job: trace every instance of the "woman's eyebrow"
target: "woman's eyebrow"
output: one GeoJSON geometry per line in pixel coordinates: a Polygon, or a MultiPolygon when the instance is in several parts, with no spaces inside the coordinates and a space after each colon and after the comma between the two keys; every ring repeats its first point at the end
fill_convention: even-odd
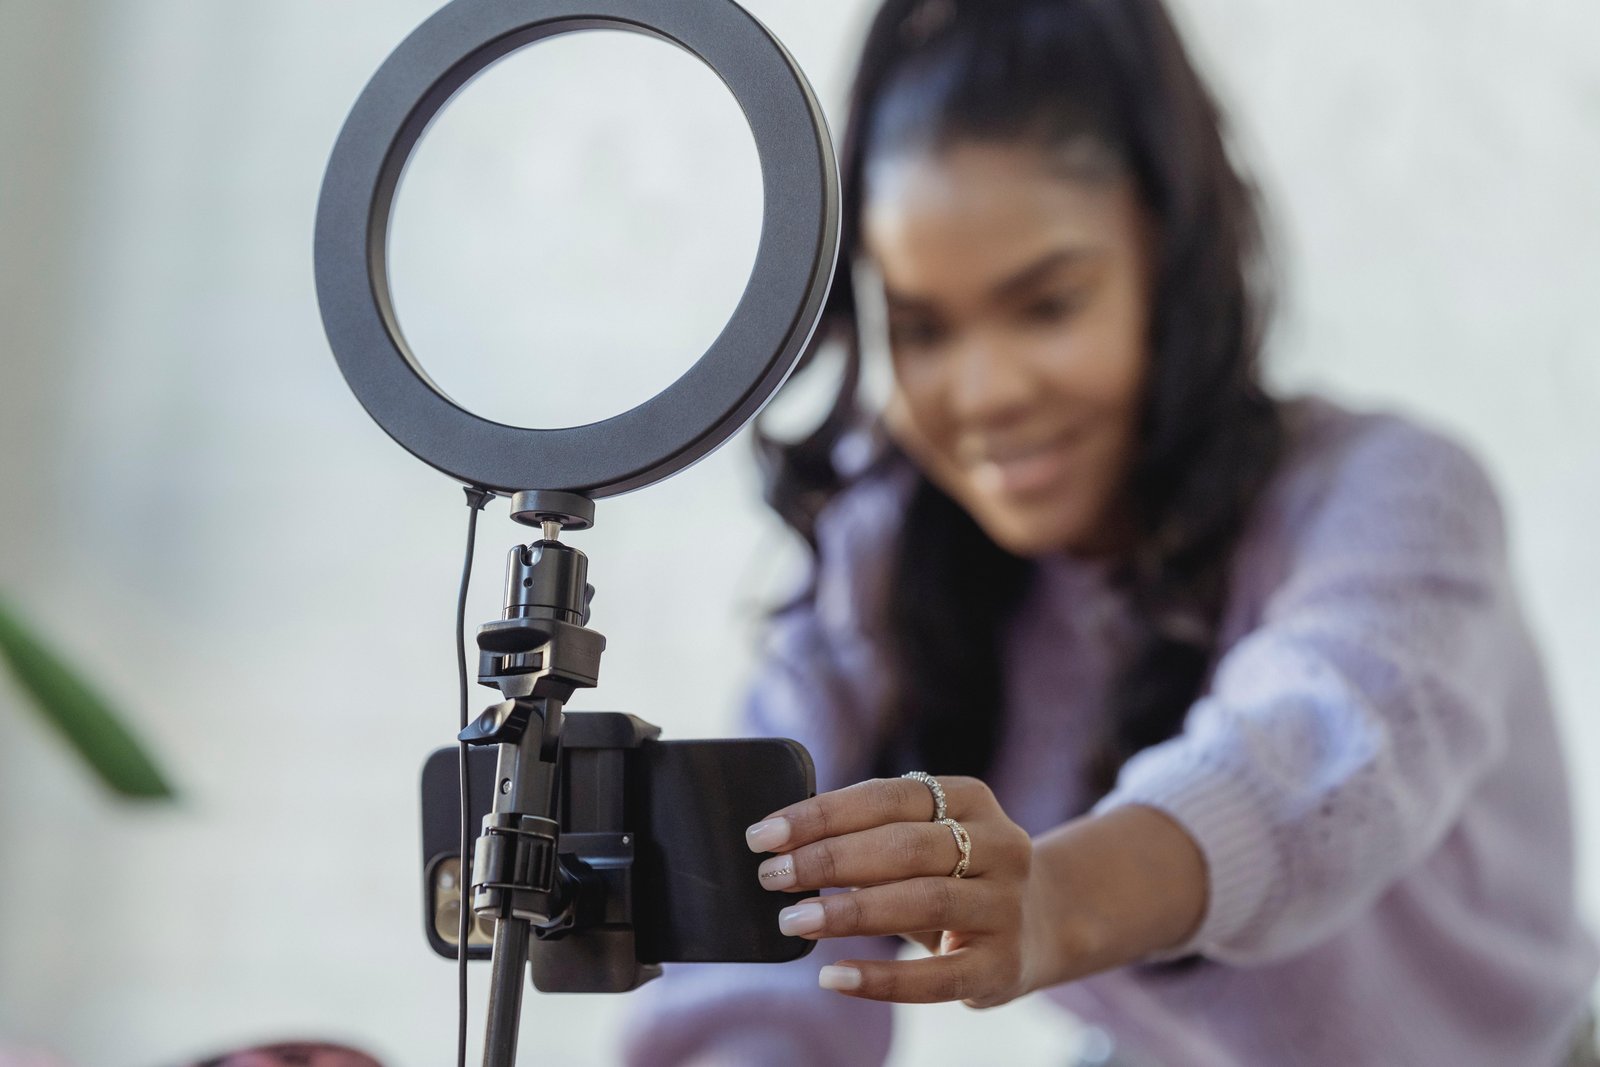
{"type": "Polygon", "coordinates": [[[1087,247],[1075,246],[1052,250],[990,286],[991,299],[1002,301],[1029,289],[1059,269],[1100,258],[1100,251],[1087,247]]]}
{"type": "MultiPolygon", "coordinates": [[[[1068,248],[1055,248],[989,286],[989,298],[999,303],[1024,292],[1062,268],[1090,262],[1100,258],[1103,253],[1099,249],[1075,245],[1068,248]]],[[[897,292],[884,282],[883,293],[891,308],[897,311],[922,311],[937,308],[937,302],[914,294],[897,292]]]]}
{"type": "MultiPolygon", "coordinates": [[[[1050,251],[1003,278],[989,287],[990,300],[1001,302],[1026,291],[1059,269],[1098,259],[1102,256],[1101,250],[1089,247],[1073,246],[1050,251]]],[[[914,294],[899,292],[884,281],[883,292],[887,305],[892,311],[903,312],[935,311],[939,307],[936,300],[914,294]]]]}

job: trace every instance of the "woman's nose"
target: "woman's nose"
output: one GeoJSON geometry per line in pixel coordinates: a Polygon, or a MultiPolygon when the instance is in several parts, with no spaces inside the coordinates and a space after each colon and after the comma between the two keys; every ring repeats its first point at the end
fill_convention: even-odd
{"type": "Polygon", "coordinates": [[[1010,346],[990,341],[976,340],[962,346],[950,361],[948,395],[952,414],[964,421],[975,422],[1003,421],[1027,407],[1036,391],[1026,358],[1010,346]]]}

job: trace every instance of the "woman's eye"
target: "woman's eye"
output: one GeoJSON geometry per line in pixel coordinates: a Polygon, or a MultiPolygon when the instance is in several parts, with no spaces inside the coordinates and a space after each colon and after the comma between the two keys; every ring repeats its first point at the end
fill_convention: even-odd
{"type": "Polygon", "coordinates": [[[919,319],[910,319],[891,322],[889,332],[891,345],[898,349],[926,349],[937,345],[944,337],[942,328],[932,321],[919,319]]]}
{"type": "Polygon", "coordinates": [[[1024,306],[1022,310],[1022,317],[1029,323],[1043,325],[1052,325],[1057,324],[1071,317],[1082,306],[1082,301],[1076,296],[1062,294],[1043,297],[1024,306]]]}

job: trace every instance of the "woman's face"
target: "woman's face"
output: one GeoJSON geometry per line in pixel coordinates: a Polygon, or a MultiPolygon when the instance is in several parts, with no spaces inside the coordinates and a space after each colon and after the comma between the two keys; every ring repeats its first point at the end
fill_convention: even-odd
{"type": "Polygon", "coordinates": [[[1123,488],[1136,445],[1142,389],[1148,363],[1149,255],[1144,216],[1130,181],[1119,177],[1074,179],[1050,171],[1042,151],[1023,145],[970,143],[873,166],[863,223],[866,248],[884,281],[895,384],[886,418],[890,434],[936,485],[958,502],[999,545],[1028,558],[1060,551],[1092,556],[1116,550],[1126,525],[1123,488]]]}

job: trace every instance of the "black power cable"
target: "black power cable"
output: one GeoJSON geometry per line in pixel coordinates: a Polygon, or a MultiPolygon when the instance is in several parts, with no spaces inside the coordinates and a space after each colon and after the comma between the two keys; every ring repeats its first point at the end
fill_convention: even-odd
{"type": "MultiPolygon", "coordinates": [[[[458,891],[460,895],[457,954],[458,1004],[458,1067],[466,1067],[468,999],[468,947],[472,916],[469,906],[468,889],[470,884],[468,851],[471,839],[468,761],[468,744],[458,742],[459,799],[460,815],[458,891]]],[[[465,611],[474,555],[476,528],[479,513],[493,496],[490,492],[470,486],[464,488],[470,511],[464,562],[458,597],[455,630],[459,686],[459,728],[464,732],[468,723],[468,680],[465,641],[465,611]]]]}

